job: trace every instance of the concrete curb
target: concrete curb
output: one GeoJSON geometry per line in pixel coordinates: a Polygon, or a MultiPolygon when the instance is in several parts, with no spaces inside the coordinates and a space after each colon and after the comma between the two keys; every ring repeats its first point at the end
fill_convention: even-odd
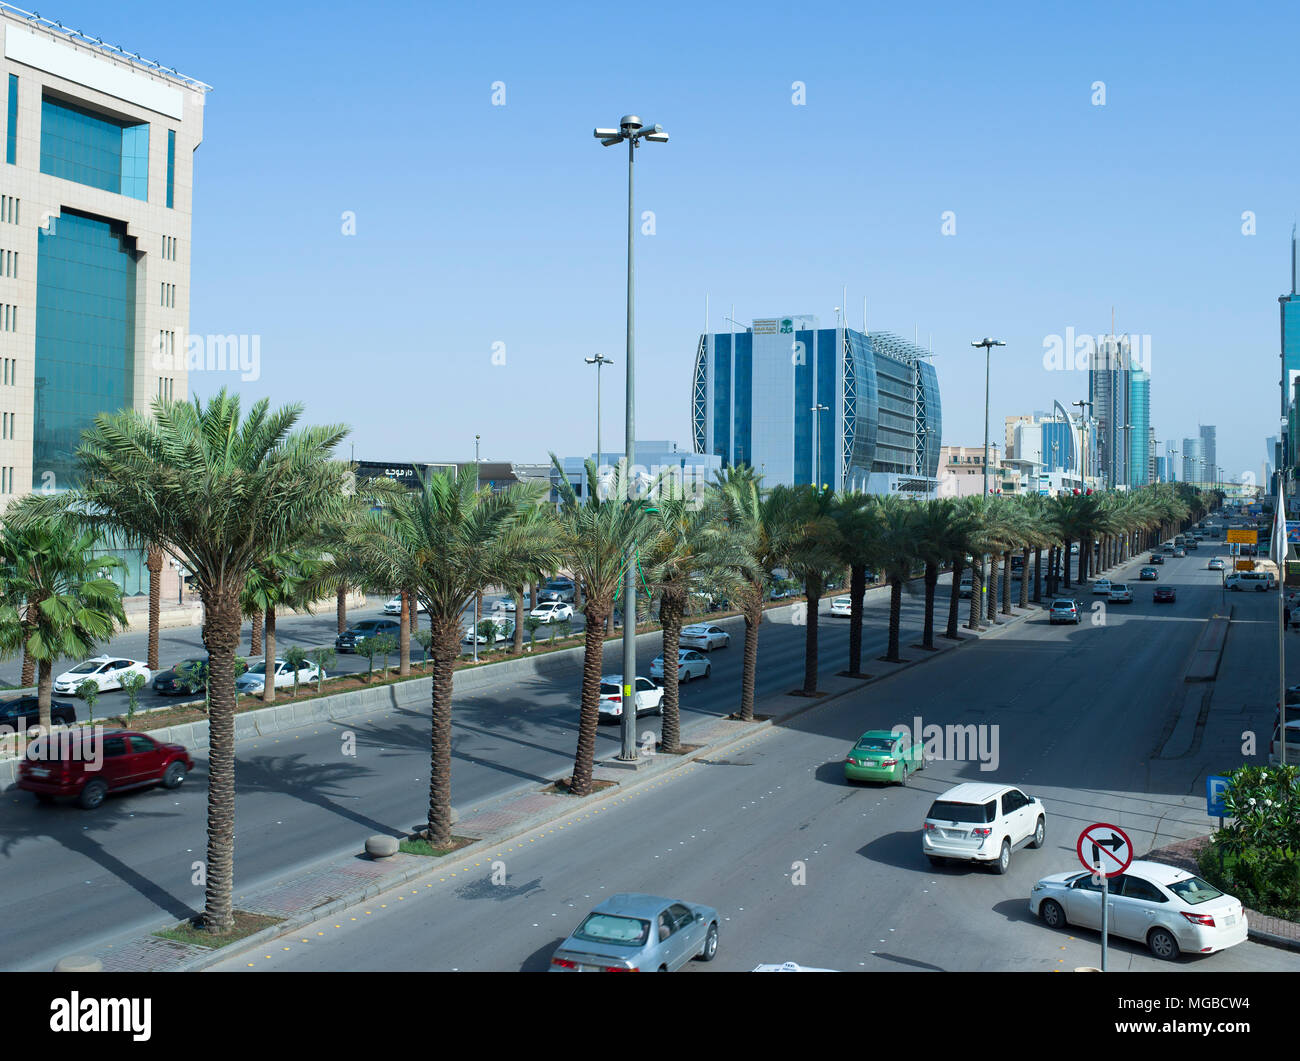
{"type": "Polygon", "coordinates": [[[1215,615],[1208,619],[1189,661],[1184,677],[1185,683],[1211,682],[1215,680],[1226,644],[1226,639],[1230,622],[1229,617],[1215,615]]]}

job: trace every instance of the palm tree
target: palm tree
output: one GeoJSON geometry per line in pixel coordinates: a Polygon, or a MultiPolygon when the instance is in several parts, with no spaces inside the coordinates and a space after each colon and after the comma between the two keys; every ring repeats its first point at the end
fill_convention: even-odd
{"type": "Polygon", "coordinates": [[[348,540],[359,561],[381,584],[411,587],[430,618],[431,716],[431,765],[427,823],[424,837],[434,848],[451,845],[451,750],[454,671],[459,658],[463,610],[481,588],[513,581],[521,564],[530,568],[553,565],[558,559],[554,535],[526,523],[525,516],[534,509],[542,488],[536,484],[518,484],[501,491],[480,490],[473,468],[422,477],[418,489],[400,492],[387,501],[383,511],[369,515],[353,529],[348,540]]]}
{"type": "MultiPolygon", "coordinates": [[[[559,474],[559,550],[576,582],[581,581],[586,597],[583,672],[578,741],[569,791],[583,797],[591,792],[596,733],[599,720],[599,700],[605,621],[613,611],[615,596],[623,587],[626,553],[648,545],[655,527],[644,505],[628,503],[628,471],[625,459],[620,462],[607,496],[599,489],[595,461],[586,461],[587,496],[580,502],[566,476],[559,474]]],[[[623,637],[636,637],[636,601],[624,601],[623,637]]],[[[636,675],[623,675],[624,694],[623,709],[635,715],[636,675]]],[[[559,469],[558,459],[552,456],[554,466],[559,469]]]]}
{"type": "Polygon", "coordinates": [[[910,578],[913,565],[917,559],[917,529],[919,514],[916,503],[896,495],[888,495],[880,501],[881,528],[880,543],[881,568],[891,588],[888,646],[886,654],[879,658],[888,662],[904,662],[899,654],[900,640],[902,590],[905,582],[910,578]]]}
{"type": "Polygon", "coordinates": [[[146,664],[150,671],[157,671],[159,667],[159,635],[161,604],[161,577],[163,566],[163,552],[152,544],[147,551],[146,567],[149,573],[149,601],[148,624],[147,659],[146,664]]]}
{"type": "Polygon", "coordinates": [[[275,701],[276,645],[277,608],[289,608],[311,612],[313,602],[322,594],[321,581],[325,566],[320,557],[305,549],[296,548],[263,559],[254,566],[245,584],[242,596],[244,614],[259,612],[264,618],[264,653],[266,681],[261,695],[264,702],[271,703],[275,701]]]}
{"type": "Polygon", "coordinates": [[[950,640],[961,640],[958,632],[960,600],[960,586],[967,559],[975,551],[974,538],[978,522],[975,505],[970,499],[960,499],[955,506],[949,525],[948,542],[948,558],[952,564],[949,610],[946,630],[943,636],[950,640]]]}
{"type": "Polygon", "coordinates": [[[839,561],[849,568],[849,591],[851,602],[849,641],[849,664],[845,676],[862,678],[870,676],[862,673],[861,662],[863,618],[867,568],[878,562],[880,523],[879,511],[874,496],[851,490],[837,495],[830,514],[838,527],[839,561]]]}
{"type": "Polygon", "coordinates": [[[819,607],[828,574],[837,564],[840,556],[839,527],[833,517],[835,507],[834,496],[831,491],[806,484],[798,486],[777,488],[791,491],[791,518],[799,524],[792,530],[792,542],[787,554],[787,565],[791,575],[803,583],[806,597],[804,686],[800,693],[805,696],[817,696],[819,607]]]}
{"type": "MultiPolygon", "coordinates": [[[[922,503],[917,508],[914,521],[915,540],[914,545],[916,554],[924,563],[925,608],[921,648],[934,651],[934,617],[935,595],[941,565],[952,557],[953,526],[958,508],[956,501],[951,498],[939,498],[922,503]]],[[[951,616],[955,622],[955,613],[951,616]]]]}
{"type": "Polygon", "coordinates": [[[272,412],[265,398],[242,415],[240,399],[222,390],[205,404],[154,400],[149,415],[133,409],[98,416],[76,453],[81,486],[64,494],[38,498],[35,507],[44,512],[72,512],[89,528],[119,535],[137,549],[153,543],[178,559],[194,576],[206,610],[203,637],[210,661],[208,825],[204,927],[211,933],[225,933],[233,926],[234,754],[235,660],[242,628],[241,593],[257,563],[294,545],[340,509],[348,483],[347,465],[332,458],[347,429],[336,425],[296,429],[302,407],[294,405],[272,412]]]}
{"type": "Polygon", "coordinates": [[[97,644],[108,639],[126,621],[119,588],[105,573],[124,566],[118,558],[94,554],[96,536],[77,527],[71,519],[62,516],[34,515],[28,518],[24,502],[10,508],[0,536],[0,654],[23,651],[36,663],[40,728],[46,732],[51,728],[52,667],[60,658],[92,655],[97,644]],[[36,608],[27,607],[31,600],[40,600],[36,608]]]}

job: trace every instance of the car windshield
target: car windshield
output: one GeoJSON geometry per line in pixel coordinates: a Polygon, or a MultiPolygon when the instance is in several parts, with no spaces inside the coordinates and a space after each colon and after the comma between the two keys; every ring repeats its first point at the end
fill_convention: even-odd
{"type": "Polygon", "coordinates": [[[590,942],[632,946],[644,945],[649,936],[650,922],[646,920],[609,914],[591,913],[573,934],[575,938],[590,942]]]}
{"type": "Polygon", "coordinates": [[[927,817],[934,820],[964,823],[982,823],[993,821],[988,809],[995,804],[975,804],[938,800],[933,803],[927,817]]]}
{"type": "Polygon", "coordinates": [[[98,672],[103,664],[97,661],[88,661],[83,663],[72,669],[69,673],[76,674],[86,674],[98,672]]]}
{"type": "Polygon", "coordinates": [[[358,624],[354,627],[354,632],[368,632],[377,629],[379,624],[375,621],[365,621],[358,624]]]}
{"type": "Polygon", "coordinates": [[[1166,887],[1182,900],[1190,905],[1197,905],[1220,897],[1224,894],[1199,877],[1192,876],[1183,880],[1166,885],[1166,887]]]}
{"type": "Polygon", "coordinates": [[[891,740],[885,738],[869,737],[862,737],[855,746],[857,750],[880,751],[890,751],[893,745],[891,740]]]}

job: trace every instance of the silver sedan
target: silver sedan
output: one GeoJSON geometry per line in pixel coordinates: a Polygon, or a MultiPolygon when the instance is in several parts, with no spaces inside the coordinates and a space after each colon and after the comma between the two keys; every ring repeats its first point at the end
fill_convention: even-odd
{"type": "Polygon", "coordinates": [[[702,905],[637,893],[621,893],[611,897],[595,908],[553,954],[550,965],[551,972],[652,971],[676,971],[693,958],[712,962],[717,950],[719,917],[715,909],[702,905]]]}

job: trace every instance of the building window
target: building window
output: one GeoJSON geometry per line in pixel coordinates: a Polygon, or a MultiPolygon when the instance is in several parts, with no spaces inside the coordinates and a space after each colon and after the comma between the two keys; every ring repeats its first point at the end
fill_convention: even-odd
{"type": "Polygon", "coordinates": [[[166,208],[173,208],[174,204],[175,141],[175,130],[168,130],[166,193],[166,208]]]}
{"type": "Polygon", "coordinates": [[[14,385],[16,373],[16,360],[4,357],[2,369],[2,379],[3,385],[14,385]]]}
{"type": "Polygon", "coordinates": [[[17,121],[18,111],[18,76],[10,73],[8,81],[8,98],[6,138],[6,160],[8,164],[16,164],[17,121]]]}
{"type": "Polygon", "coordinates": [[[40,169],[43,173],[147,202],[149,123],[117,119],[47,95],[42,97],[40,169]]]}
{"type": "Polygon", "coordinates": [[[18,210],[19,200],[12,196],[4,195],[0,195],[0,222],[18,224],[18,210]]]}

